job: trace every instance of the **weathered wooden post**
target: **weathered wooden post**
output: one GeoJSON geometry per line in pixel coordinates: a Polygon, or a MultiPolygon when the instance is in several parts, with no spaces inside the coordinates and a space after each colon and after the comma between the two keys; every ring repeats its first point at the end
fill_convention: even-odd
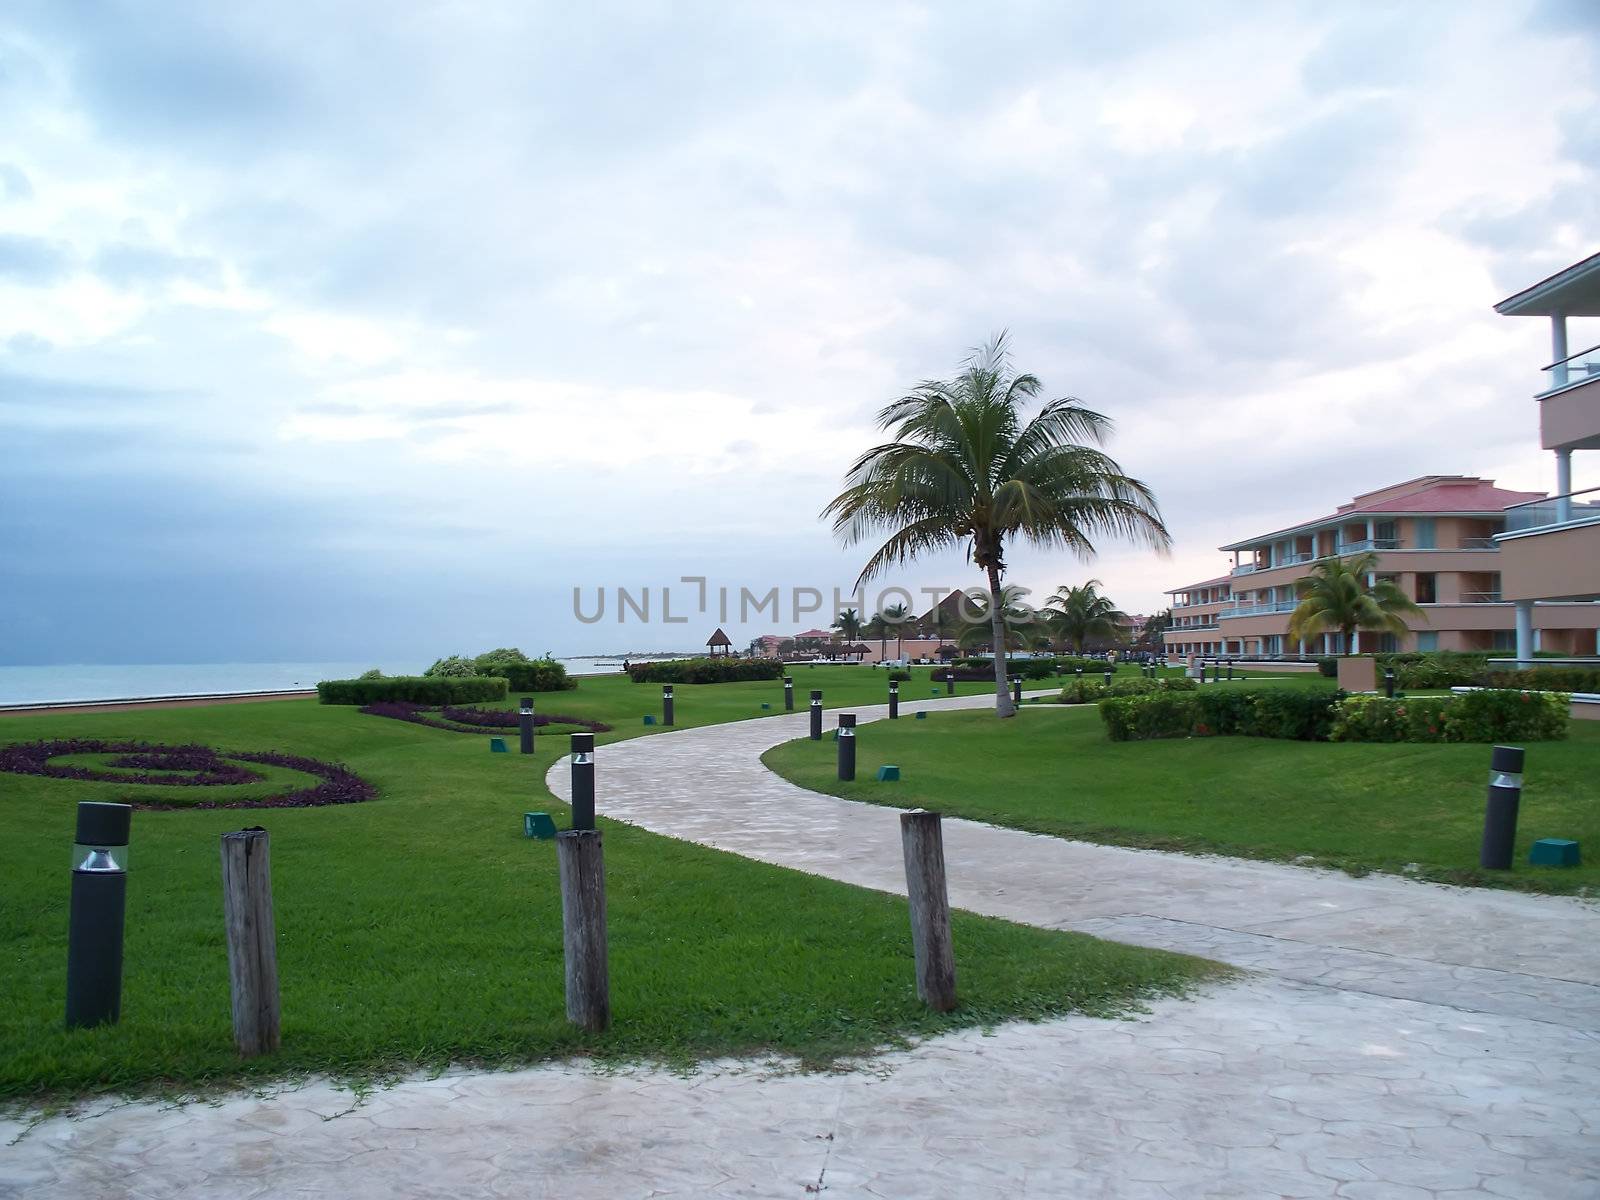
{"type": "Polygon", "coordinates": [[[900,817],[915,961],[918,996],[935,1011],[949,1011],[956,1007],[956,980],[942,839],[942,814],[918,809],[902,813],[900,817]]]}
{"type": "Polygon", "coordinates": [[[276,942],[270,871],[268,831],[258,827],[221,834],[221,848],[224,912],[229,968],[234,1039],[240,1054],[250,1057],[276,1052],[280,1046],[280,1002],[276,958],[276,942]]]}
{"type": "Polygon", "coordinates": [[[589,1032],[602,1032],[610,1025],[608,952],[602,833],[592,829],[575,829],[559,832],[556,838],[563,917],[566,1013],[568,1020],[589,1032]]]}

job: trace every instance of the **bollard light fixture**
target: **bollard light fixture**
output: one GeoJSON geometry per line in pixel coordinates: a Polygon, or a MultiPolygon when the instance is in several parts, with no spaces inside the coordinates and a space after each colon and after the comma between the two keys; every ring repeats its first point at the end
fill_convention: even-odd
{"type": "Polygon", "coordinates": [[[129,837],[132,807],[128,804],[79,802],[73,851],[68,944],[66,1023],[69,1028],[82,1028],[117,1022],[120,1018],[129,837]]]}

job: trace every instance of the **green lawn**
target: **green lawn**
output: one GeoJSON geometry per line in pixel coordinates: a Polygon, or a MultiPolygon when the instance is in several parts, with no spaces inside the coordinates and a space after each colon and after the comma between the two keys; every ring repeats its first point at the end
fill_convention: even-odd
{"type": "MultiPolygon", "coordinates": [[[[63,1027],[66,908],[75,801],[83,799],[212,800],[266,788],[160,788],[0,774],[0,1098],[35,1101],[105,1089],[140,1092],[319,1071],[356,1077],[457,1062],[509,1064],[577,1053],[678,1062],[772,1048],[816,1062],[946,1028],[1077,1011],[1111,1014],[1214,975],[1212,964],[959,913],[954,925],[963,1006],[950,1016],[928,1015],[916,1001],[905,901],[601,821],[606,837],[614,1027],[602,1036],[581,1035],[564,1022],[559,898],[553,845],[520,837],[520,813],[543,808],[564,825],[568,814],[543,786],[544,773],[568,739],[547,735],[534,758],[489,753],[486,736],[438,731],[305,700],[105,714],[0,718],[0,742],[62,737],[198,742],[232,750],[279,750],[347,764],[380,788],[371,803],[311,809],[135,811],[123,1019],[117,1027],[67,1033],[63,1027]],[[242,1065],[232,1049],[218,859],[218,834],[257,823],[271,830],[284,1020],[282,1053],[242,1065]]],[[[646,733],[638,717],[659,710],[659,688],[613,679],[585,680],[577,691],[540,697],[540,707],[619,723],[602,741],[646,733]]],[[[682,724],[757,715],[761,696],[781,710],[780,684],[678,687],[682,724]]],[[[825,687],[831,701],[862,703],[882,695],[883,678],[855,668],[799,669],[798,684],[825,687]]],[[[271,784],[295,776],[273,768],[271,784]]]]}
{"type": "Polygon", "coordinates": [[[1529,744],[1514,871],[1482,871],[1477,864],[1488,772],[1488,745],[1355,745],[1234,738],[1209,738],[1111,743],[1094,706],[1027,706],[1017,720],[1002,722],[982,712],[934,714],[926,722],[871,722],[858,735],[858,778],[850,784],[836,780],[833,746],[801,740],[773,748],[763,759],[772,769],[809,789],[897,807],[927,807],[955,815],[1047,834],[1113,844],[1280,860],[1305,857],[1352,872],[1405,871],[1439,881],[1571,894],[1600,882],[1600,723],[1573,722],[1570,741],[1529,744]],[[1528,847],[1538,837],[1571,837],[1582,841],[1587,864],[1574,870],[1527,866],[1528,847]],[[876,768],[886,762],[901,766],[901,783],[877,783],[876,768]]]}

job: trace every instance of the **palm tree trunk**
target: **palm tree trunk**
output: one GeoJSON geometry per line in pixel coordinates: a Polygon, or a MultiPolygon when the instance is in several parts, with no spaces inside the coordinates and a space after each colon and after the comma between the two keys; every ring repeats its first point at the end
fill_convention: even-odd
{"type": "Polygon", "coordinates": [[[1002,718],[1013,717],[1016,711],[1010,695],[1006,668],[1004,614],[998,567],[991,564],[986,568],[990,589],[990,602],[994,649],[993,662],[996,685],[996,715],[1002,718]]]}

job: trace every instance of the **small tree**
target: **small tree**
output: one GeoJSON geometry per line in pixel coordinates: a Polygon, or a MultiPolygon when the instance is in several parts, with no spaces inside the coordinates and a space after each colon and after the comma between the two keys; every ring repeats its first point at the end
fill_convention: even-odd
{"type": "Polygon", "coordinates": [[[895,604],[885,608],[881,614],[885,621],[893,631],[897,644],[897,659],[904,657],[902,647],[906,620],[910,617],[908,608],[903,604],[895,604]]]}
{"type": "Polygon", "coordinates": [[[1405,616],[1422,616],[1422,610],[1390,579],[1373,579],[1378,561],[1376,554],[1369,551],[1343,559],[1328,559],[1315,563],[1308,574],[1295,582],[1296,596],[1301,600],[1290,616],[1287,635],[1291,641],[1303,641],[1322,632],[1339,633],[1341,645],[1348,654],[1359,651],[1358,631],[1362,629],[1403,634],[1409,629],[1405,616]]]}
{"type": "Polygon", "coordinates": [[[839,613],[831,628],[840,632],[845,642],[849,644],[854,644],[859,640],[862,630],[862,623],[857,611],[852,608],[847,608],[839,613]]]}
{"type": "Polygon", "coordinates": [[[1118,622],[1125,617],[1109,599],[1100,593],[1101,581],[1092,579],[1081,586],[1061,586],[1046,602],[1046,619],[1059,637],[1070,644],[1075,654],[1082,654],[1086,642],[1091,639],[1115,639],[1119,631],[1118,622]]]}

